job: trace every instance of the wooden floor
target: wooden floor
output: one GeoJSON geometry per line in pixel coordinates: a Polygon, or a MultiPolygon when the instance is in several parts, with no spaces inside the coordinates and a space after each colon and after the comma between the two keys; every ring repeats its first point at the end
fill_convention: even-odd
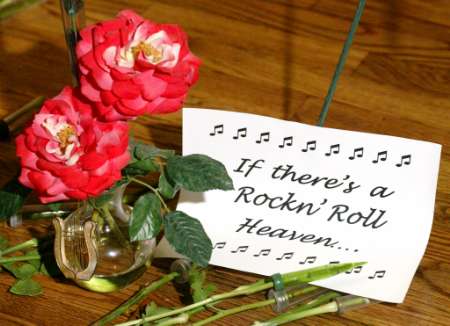
{"type": "MultiPolygon", "coordinates": [[[[378,133],[442,143],[443,148],[433,228],[426,254],[415,277],[405,302],[399,305],[379,304],[341,316],[314,317],[296,325],[450,325],[450,252],[450,0],[368,0],[367,5],[326,123],[330,127],[378,133]]],[[[220,0],[90,0],[86,2],[88,23],[111,18],[120,10],[129,7],[148,18],[160,22],[175,22],[183,26],[190,36],[191,48],[203,61],[200,80],[189,96],[187,106],[226,108],[308,123],[315,123],[357,3],[357,0],[220,0]]],[[[70,80],[57,0],[43,3],[0,23],[0,114],[5,115],[39,94],[52,97],[70,80]]],[[[15,297],[7,291],[13,279],[5,273],[0,273],[0,325],[87,325],[125,300],[146,281],[157,278],[164,270],[152,267],[142,279],[123,291],[107,295],[87,292],[66,281],[41,277],[45,294],[36,298],[15,297]]],[[[181,148],[181,114],[176,114],[141,119],[133,124],[133,132],[137,137],[164,147],[181,148]]],[[[219,290],[227,290],[253,279],[252,275],[216,268],[209,275],[210,279],[220,285],[219,290]]],[[[17,169],[14,146],[3,142],[0,146],[0,181],[5,182],[17,169]]],[[[2,225],[0,233],[7,234],[13,242],[18,242],[43,229],[47,222],[33,222],[13,231],[2,225]]],[[[248,325],[255,319],[264,320],[272,316],[270,308],[219,321],[215,325],[248,325]]],[[[153,295],[151,299],[162,305],[180,305],[179,297],[171,285],[153,295]]],[[[233,303],[249,302],[246,298],[233,303]]]]}

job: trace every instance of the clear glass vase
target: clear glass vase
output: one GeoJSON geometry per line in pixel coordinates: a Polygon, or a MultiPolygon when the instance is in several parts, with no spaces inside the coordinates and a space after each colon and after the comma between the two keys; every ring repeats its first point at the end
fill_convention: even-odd
{"type": "Polygon", "coordinates": [[[55,227],[55,257],[58,265],[66,278],[72,279],[81,287],[98,292],[110,292],[123,288],[141,276],[150,262],[156,243],[155,239],[131,242],[128,235],[128,222],[132,208],[121,203],[126,184],[116,189],[113,199],[99,209],[93,209],[87,202],[81,203],[80,207],[64,220],[56,217],[53,222],[55,227]]]}

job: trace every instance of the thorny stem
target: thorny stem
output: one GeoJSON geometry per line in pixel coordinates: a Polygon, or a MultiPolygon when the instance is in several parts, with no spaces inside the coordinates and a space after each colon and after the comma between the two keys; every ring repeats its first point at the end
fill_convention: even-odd
{"type": "Polygon", "coordinates": [[[276,326],[311,316],[328,313],[333,312],[337,312],[338,310],[337,302],[333,301],[332,302],[316,307],[310,308],[312,309],[294,311],[292,312],[288,312],[273,319],[269,321],[265,322],[256,322],[251,326],[276,326]]]}
{"type": "Polygon", "coordinates": [[[41,256],[38,254],[29,254],[21,256],[16,256],[10,257],[0,258],[0,264],[15,262],[33,260],[37,260],[41,259],[41,256]]]}
{"type": "Polygon", "coordinates": [[[157,189],[153,187],[145,182],[135,178],[130,178],[130,180],[146,187],[152,191],[158,198],[163,206],[163,207],[168,214],[171,211],[166,204],[164,200],[161,196],[157,189]]]}
{"type": "MultiPolygon", "coordinates": [[[[277,303],[274,298],[252,303],[225,310],[221,310],[214,315],[208,318],[198,322],[194,323],[193,326],[200,326],[208,324],[219,319],[221,319],[230,315],[236,314],[241,312],[259,308],[277,303]]],[[[289,299],[308,293],[314,291],[319,288],[315,286],[310,286],[303,288],[288,294],[289,299]]]]}
{"type": "Polygon", "coordinates": [[[255,303],[244,305],[229,309],[221,311],[210,317],[206,319],[200,321],[193,324],[193,326],[200,326],[205,325],[212,322],[225,317],[231,315],[245,311],[246,311],[259,308],[273,304],[276,301],[273,299],[269,299],[261,301],[255,303]]]}
{"type": "MultiPolygon", "coordinates": [[[[248,295],[265,290],[269,289],[273,287],[273,282],[263,279],[248,285],[244,285],[225,293],[214,295],[206,299],[190,305],[170,311],[152,316],[130,321],[116,325],[117,326],[126,326],[135,325],[156,320],[163,318],[181,314],[191,310],[206,306],[219,301],[242,295],[248,295]]],[[[322,266],[300,271],[282,274],[282,279],[285,284],[302,282],[305,283],[330,277],[338,274],[357,266],[363,265],[365,263],[342,263],[344,264],[322,266]]]]}
{"type": "Polygon", "coordinates": [[[38,246],[38,240],[35,238],[29,240],[24,242],[7,248],[2,251],[0,251],[0,256],[2,256],[11,253],[21,250],[29,249],[30,248],[34,248],[38,246]]]}
{"type": "Polygon", "coordinates": [[[156,290],[160,287],[169,282],[179,275],[177,272],[173,272],[164,276],[158,280],[149,284],[137,292],[137,293],[124,303],[108,314],[103,317],[99,320],[94,323],[93,326],[99,326],[104,325],[109,322],[115,319],[121,315],[125,312],[132,306],[138,304],[148,296],[152,292],[156,290]]]}
{"type": "Polygon", "coordinates": [[[102,212],[112,231],[116,237],[117,239],[121,244],[123,246],[126,248],[130,248],[130,245],[122,233],[122,232],[111,214],[109,210],[108,205],[105,205],[105,206],[101,208],[101,212],[102,212]]]}

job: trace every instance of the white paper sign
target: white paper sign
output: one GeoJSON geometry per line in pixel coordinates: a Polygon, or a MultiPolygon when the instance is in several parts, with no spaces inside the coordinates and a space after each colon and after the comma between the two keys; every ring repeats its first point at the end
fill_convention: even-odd
{"type": "MultiPolygon", "coordinates": [[[[202,153],[220,161],[225,165],[234,183],[235,191],[211,191],[201,194],[182,192],[178,208],[201,221],[214,245],[211,264],[264,275],[288,272],[330,263],[368,261],[366,265],[343,274],[314,284],[344,292],[389,302],[402,302],[426,248],[432,224],[441,146],[433,143],[380,135],[318,127],[249,114],[203,109],[183,109],[183,155],[202,153]]],[[[167,255],[166,242],[159,255],[167,255]]]]}

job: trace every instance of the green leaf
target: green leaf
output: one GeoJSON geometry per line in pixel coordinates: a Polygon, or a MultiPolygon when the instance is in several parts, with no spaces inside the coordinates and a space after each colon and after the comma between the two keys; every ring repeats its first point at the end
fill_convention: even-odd
{"type": "Polygon", "coordinates": [[[149,173],[154,172],[158,172],[159,170],[159,166],[155,163],[154,163],[153,159],[149,158],[150,159],[139,160],[131,163],[126,166],[123,171],[125,175],[131,176],[138,175],[146,175],[149,173]]]}
{"type": "Polygon", "coordinates": [[[14,178],[7,183],[0,191],[0,218],[8,218],[16,213],[22,207],[24,202],[31,190],[23,186],[18,182],[17,178],[14,178]]]}
{"type": "Polygon", "coordinates": [[[15,275],[16,270],[18,269],[17,264],[13,262],[8,262],[10,263],[4,263],[1,265],[3,269],[4,269],[8,271],[12,274],[15,275]]]}
{"type": "Polygon", "coordinates": [[[35,267],[31,264],[27,263],[23,264],[21,266],[14,270],[14,276],[19,279],[27,279],[32,277],[37,271],[35,267]]]}
{"type": "Polygon", "coordinates": [[[212,246],[211,241],[204,230],[200,222],[196,219],[189,216],[183,212],[179,211],[175,211],[167,214],[164,220],[165,234],[168,241],[174,248],[177,252],[191,259],[195,263],[200,266],[205,267],[207,266],[211,256],[212,250],[212,246]]]}
{"type": "Polygon", "coordinates": [[[134,206],[129,223],[129,234],[131,241],[145,240],[153,238],[158,235],[161,229],[162,220],[161,215],[161,204],[157,196],[152,193],[146,193],[138,198],[134,206]]]}
{"type": "Polygon", "coordinates": [[[197,192],[201,192],[214,189],[230,190],[234,189],[233,183],[226,170],[223,164],[205,155],[197,154],[185,156],[174,156],[168,159],[166,168],[168,176],[178,185],[187,190],[197,192]]]}
{"type": "MultiPolygon", "coordinates": [[[[41,267],[42,263],[42,257],[41,260],[30,260],[27,262],[35,267],[36,271],[39,271],[41,267]]],[[[38,249],[34,249],[29,251],[28,250],[27,254],[40,254],[38,249]]]]}
{"type": "Polygon", "coordinates": [[[42,289],[41,285],[37,282],[29,278],[27,279],[23,279],[17,280],[9,290],[11,293],[19,295],[34,296],[38,295],[42,293],[42,289]]]}
{"type": "Polygon", "coordinates": [[[167,174],[163,171],[160,176],[159,181],[158,190],[161,195],[165,198],[170,199],[174,198],[179,189],[179,187],[175,185],[174,185],[167,179],[166,175],[167,174]]]}
{"type": "Polygon", "coordinates": [[[105,191],[100,195],[97,197],[92,197],[90,198],[90,202],[93,206],[98,208],[102,207],[108,203],[108,202],[112,201],[116,191],[118,187],[122,186],[128,182],[128,180],[123,179],[118,181],[111,187],[111,188],[105,191]]]}
{"type": "Polygon", "coordinates": [[[134,141],[130,141],[130,150],[132,157],[138,160],[144,160],[150,158],[154,158],[159,157],[167,159],[176,153],[172,150],[168,150],[160,149],[150,144],[145,144],[140,142],[134,141]]]}
{"type": "Polygon", "coordinates": [[[194,303],[202,301],[206,299],[214,292],[216,288],[214,284],[205,284],[206,278],[206,271],[200,269],[194,265],[191,269],[189,273],[189,281],[191,289],[192,296],[194,303]]]}
{"type": "MultiPolygon", "coordinates": [[[[165,313],[171,311],[172,309],[167,308],[163,307],[160,307],[153,301],[147,305],[144,312],[141,316],[141,318],[143,318],[153,316],[159,314],[165,313]]],[[[166,317],[168,318],[163,318],[158,320],[158,323],[163,322],[171,318],[172,317],[166,317]]],[[[142,324],[145,326],[148,326],[152,324],[150,322],[142,324]]]]}

